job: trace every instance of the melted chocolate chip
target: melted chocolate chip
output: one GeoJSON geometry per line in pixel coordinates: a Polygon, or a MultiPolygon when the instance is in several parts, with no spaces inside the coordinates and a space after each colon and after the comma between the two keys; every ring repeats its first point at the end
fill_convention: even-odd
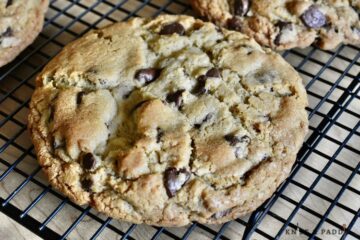
{"type": "Polygon", "coordinates": [[[88,152],[89,153],[85,153],[82,157],[82,167],[86,170],[90,170],[94,168],[96,164],[96,159],[94,155],[92,153],[88,152]]]}
{"type": "Polygon", "coordinates": [[[249,136],[245,135],[240,138],[240,142],[245,143],[250,143],[251,140],[249,136]]]}
{"type": "Polygon", "coordinates": [[[205,75],[208,77],[220,78],[221,77],[220,72],[218,68],[211,68],[210,71],[209,69],[205,75]]]}
{"type": "Polygon", "coordinates": [[[160,143],[162,136],[163,138],[164,133],[162,129],[158,127],[157,130],[156,142],[159,143],[160,143]]]}
{"type": "Polygon", "coordinates": [[[13,0],[7,0],[5,8],[6,6],[6,8],[13,4],[13,0]]]}
{"type": "Polygon", "coordinates": [[[8,27],[5,31],[6,32],[4,32],[0,35],[3,37],[9,37],[13,36],[13,32],[11,28],[12,27],[8,27]]]}
{"type": "Polygon", "coordinates": [[[135,75],[135,79],[136,79],[146,84],[148,84],[154,81],[158,78],[160,74],[160,70],[155,68],[149,68],[147,69],[141,69],[137,71],[135,75]]]}
{"type": "Polygon", "coordinates": [[[238,143],[241,142],[240,138],[239,138],[236,136],[232,134],[228,134],[224,136],[224,138],[228,143],[229,141],[230,146],[234,146],[238,143]]]}
{"type": "Polygon", "coordinates": [[[283,33],[283,31],[288,30],[290,30],[290,32],[293,28],[293,24],[290,22],[286,22],[280,21],[275,25],[279,28],[279,32],[278,35],[275,37],[274,42],[275,44],[279,46],[281,43],[281,37],[283,33]]]}
{"type": "Polygon", "coordinates": [[[234,18],[228,19],[227,24],[227,25],[230,30],[241,31],[241,29],[242,23],[240,19],[236,17],[232,17],[234,18]]]}
{"type": "Polygon", "coordinates": [[[199,95],[203,94],[207,92],[207,89],[205,88],[206,84],[207,77],[204,75],[202,75],[197,78],[197,83],[193,90],[192,89],[192,94],[199,95]]]}
{"type": "Polygon", "coordinates": [[[210,114],[207,114],[203,120],[202,119],[201,123],[194,124],[194,126],[196,129],[200,129],[203,123],[207,122],[208,121],[212,118],[214,114],[212,113],[208,113],[210,114]]]}
{"type": "Polygon", "coordinates": [[[176,33],[180,35],[184,35],[185,31],[184,27],[179,23],[175,22],[170,24],[169,24],[162,27],[161,31],[158,33],[161,35],[170,35],[174,33],[176,33]]]}
{"type": "Polygon", "coordinates": [[[85,94],[84,92],[79,92],[77,93],[76,102],[79,106],[80,103],[81,105],[82,99],[85,94]]]}
{"type": "Polygon", "coordinates": [[[92,180],[90,179],[84,179],[81,181],[81,185],[84,190],[88,192],[91,192],[91,188],[93,184],[92,180]]]}
{"type": "Polygon", "coordinates": [[[234,5],[235,15],[241,16],[245,16],[248,11],[249,11],[250,1],[248,0],[235,0],[234,5]]]}
{"type": "Polygon", "coordinates": [[[172,167],[167,169],[166,170],[164,176],[165,186],[167,194],[169,198],[174,197],[177,191],[181,189],[184,184],[189,180],[190,176],[190,172],[188,172],[185,168],[177,170],[176,168],[172,167]]]}
{"type": "Polygon", "coordinates": [[[326,23],[326,18],[324,14],[314,5],[312,5],[301,15],[301,19],[306,26],[310,28],[319,28],[325,25],[326,23]]]}
{"type": "Polygon", "coordinates": [[[166,98],[166,101],[170,103],[174,102],[177,107],[179,107],[183,104],[182,93],[186,91],[184,89],[180,89],[182,90],[179,90],[175,92],[168,94],[166,98]]]}

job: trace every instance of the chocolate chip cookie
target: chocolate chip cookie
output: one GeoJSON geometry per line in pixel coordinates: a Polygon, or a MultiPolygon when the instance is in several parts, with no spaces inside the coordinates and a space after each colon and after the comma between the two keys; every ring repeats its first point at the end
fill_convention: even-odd
{"type": "Polygon", "coordinates": [[[277,50],[282,50],[297,47],[303,48],[315,43],[319,48],[326,49],[334,49],[339,43],[352,44],[360,44],[360,0],[354,0],[271,0],[191,0],[193,6],[200,14],[222,26],[242,32],[256,39],[257,42],[264,46],[270,47],[277,50]]]}
{"type": "Polygon", "coordinates": [[[22,51],[33,42],[43,27],[44,16],[48,6],[48,0],[0,0],[0,67],[10,62],[22,51]]]}
{"type": "Polygon", "coordinates": [[[211,23],[206,23],[188,16],[174,16],[164,15],[152,20],[136,18],[128,22],[114,24],[102,29],[92,31],[64,48],[62,52],[51,61],[37,78],[37,86],[30,103],[29,127],[38,159],[53,186],[78,204],[89,204],[101,212],[115,218],[133,222],[167,226],[182,226],[194,221],[205,223],[222,223],[253,211],[270,196],[288,175],[307,131],[306,94],[298,73],[278,54],[261,47],[253,40],[238,32],[219,28],[211,23]]]}

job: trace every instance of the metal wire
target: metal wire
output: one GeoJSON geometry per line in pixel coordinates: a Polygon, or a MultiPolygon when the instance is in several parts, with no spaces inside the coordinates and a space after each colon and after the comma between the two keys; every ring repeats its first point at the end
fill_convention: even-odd
{"type": "Polygon", "coordinates": [[[169,239],[190,239],[195,236],[216,239],[231,239],[235,238],[252,239],[256,237],[265,239],[286,238],[289,229],[298,231],[304,238],[315,239],[325,238],[320,233],[325,224],[331,228],[344,230],[338,237],[342,239],[360,239],[360,210],[341,202],[341,197],[348,191],[360,201],[360,191],[353,183],[360,175],[360,160],[359,140],[360,114],[354,106],[359,105],[360,77],[360,49],[356,46],[340,46],[334,51],[326,51],[311,47],[305,50],[290,50],[282,54],[307,81],[306,88],[308,94],[316,104],[308,107],[310,126],[310,133],[299,153],[297,160],[289,177],[266,202],[247,218],[241,218],[218,227],[196,223],[181,229],[151,227],[144,230],[145,226],[140,225],[120,223],[93,213],[90,207],[80,208],[42,181],[40,167],[37,165],[31,144],[23,144],[24,138],[29,142],[26,132],[26,114],[34,84],[33,79],[52,57],[71,40],[79,37],[91,29],[98,28],[104,24],[124,20],[137,16],[156,16],[162,13],[175,14],[192,14],[187,0],[106,0],[102,1],[88,0],[79,1],[52,0],[43,31],[36,42],[26,49],[15,61],[0,69],[0,211],[7,215],[40,236],[47,239],[71,239],[75,229],[92,224],[88,235],[88,239],[98,239],[109,233],[123,239],[134,239],[141,238],[137,231],[148,231],[147,239],[158,239],[165,236],[169,239]],[[30,202],[21,207],[15,200],[31,185],[39,189],[30,202]],[[78,214],[72,218],[69,224],[61,228],[53,226],[59,223],[57,217],[65,212],[68,207],[78,214]],[[327,181],[340,189],[333,196],[329,196],[317,188],[322,181],[327,181]],[[350,217],[346,227],[330,216],[334,209],[340,209],[350,217]],[[307,204],[307,200],[313,196],[328,204],[325,211],[321,213],[313,206],[307,204]],[[295,220],[302,212],[318,219],[312,228],[301,222],[295,220]],[[303,170],[315,175],[310,185],[299,181],[297,176],[303,170]],[[349,173],[344,180],[333,177],[329,171],[333,166],[349,173]],[[282,201],[292,208],[287,216],[276,212],[276,204],[282,201]],[[50,201],[54,205],[41,219],[32,213],[38,208],[44,208],[50,201]],[[335,146],[332,153],[324,152],[320,146],[325,140],[335,146]],[[320,168],[314,167],[311,156],[315,154],[326,163],[320,168]],[[290,188],[297,188],[305,193],[297,199],[286,192],[290,188]],[[345,161],[341,155],[345,150],[355,158],[355,164],[345,161]],[[265,222],[270,217],[278,226],[277,230],[267,228],[265,222]],[[336,128],[346,133],[343,139],[330,133],[336,128]],[[325,94],[318,93],[316,84],[321,84],[328,89],[325,94]],[[354,121],[353,125],[340,121],[346,114],[354,121]],[[318,66],[315,71],[309,69],[308,64],[318,66]],[[25,97],[19,94],[24,88],[28,93],[25,97]],[[30,163],[30,170],[21,166],[30,163]],[[338,77],[329,78],[326,74],[332,74],[338,77]],[[8,126],[12,126],[13,132],[8,132],[8,126]],[[15,176],[19,180],[13,185],[15,176]],[[18,154],[8,154],[14,150],[18,154]],[[89,15],[93,16],[94,21],[90,20],[89,15]]]}

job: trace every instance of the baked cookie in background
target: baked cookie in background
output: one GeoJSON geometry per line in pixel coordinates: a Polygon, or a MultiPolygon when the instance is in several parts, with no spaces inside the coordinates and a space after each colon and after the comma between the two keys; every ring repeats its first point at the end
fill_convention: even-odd
{"type": "Polygon", "coordinates": [[[190,0],[195,10],[208,19],[224,27],[242,32],[256,39],[257,42],[264,46],[270,47],[277,50],[283,50],[297,47],[304,48],[314,43],[320,48],[325,49],[332,49],[341,43],[350,44],[360,44],[360,19],[359,15],[360,7],[360,0],[320,0],[316,1],[310,0],[209,0],[190,0]]]}
{"type": "Polygon", "coordinates": [[[132,222],[164,226],[182,226],[195,221],[202,223],[222,223],[251,212],[269,198],[289,173],[308,128],[307,114],[305,110],[307,98],[300,76],[280,55],[267,48],[262,48],[252,39],[241,33],[220,28],[211,23],[206,23],[188,16],[177,16],[163,15],[152,20],[136,18],[128,22],[117,23],[102,29],[92,31],[65,47],[44,69],[37,78],[35,91],[30,104],[29,127],[39,162],[52,185],[78,204],[89,204],[101,212],[115,218],[132,222]]]}
{"type": "Polygon", "coordinates": [[[29,45],[30,45],[42,30],[45,13],[48,7],[48,0],[0,0],[0,67],[10,62],[22,51],[29,45]]]}

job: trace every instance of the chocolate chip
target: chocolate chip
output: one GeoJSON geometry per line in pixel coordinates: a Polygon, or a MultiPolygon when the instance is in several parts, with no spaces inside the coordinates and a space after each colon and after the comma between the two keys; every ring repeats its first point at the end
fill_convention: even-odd
{"type": "Polygon", "coordinates": [[[217,219],[221,218],[227,215],[231,212],[231,209],[226,209],[228,210],[222,210],[224,211],[217,212],[212,215],[212,218],[217,219]]]}
{"type": "Polygon", "coordinates": [[[208,121],[212,118],[214,114],[212,113],[208,113],[210,114],[207,114],[203,120],[202,119],[201,123],[194,124],[194,126],[197,130],[198,129],[202,126],[202,124],[208,121]]]}
{"type": "Polygon", "coordinates": [[[168,197],[174,197],[177,191],[181,189],[184,184],[189,180],[190,176],[190,172],[188,172],[185,168],[177,170],[176,168],[173,167],[166,169],[164,176],[165,186],[168,197]]]}
{"type": "Polygon", "coordinates": [[[227,25],[230,30],[241,31],[241,29],[242,23],[240,19],[236,17],[234,17],[232,18],[227,20],[227,25]]]}
{"type": "Polygon", "coordinates": [[[279,46],[281,43],[281,37],[283,33],[283,31],[288,30],[293,30],[293,24],[290,22],[286,22],[280,21],[275,25],[279,28],[279,32],[277,36],[275,37],[274,42],[274,43],[279,46]]]}
{"type": "Polygon", "coordinates": [[[251,140],[249,136],[245,135],[240,138],[240,142],[245,143],[250,143],[251,140]]]}
{"type": "Polygon", "coordinates": [[[164,133],[162,129],[158,127],[157,130],[156,142],[159,143],[160,143],[162,136],[163,138],[164,133]]]}
{"type": "Polygon", "coordinates": [[[241,142],[240,138],[239,138],[236,136],[232,134],[228,134],[224,136],[224,138],[228,143],[229,141],[230,146],[234,146],[238,143],[241,142]]]}
{"type": "Polygon", "coordinates": [[[261,124],[259,123],[254,123],[253,126],[254,130],[258,133],[262,132],[261,131],[261,124]]]}
{"type": "Polygon", "coordinates": [[[182,90],[179,90],[175,92],[168,94],[166,98],[166,101],[170,103],[174,102],[177,107],[179,107],[183,104],[182,93],[186,91],[184,89],[180,89],[182,90]]]}
{"type": "Polygon", "coordinates": [[[84,190],[88,192],[91,192],[91,188],[93,184],[92,180],[90,179],[84,179],[81,181],[81,185],[84,190]]]}
{"type": "Polygon", "coordinates": [[[160,70],[155,68],[150,68],[146,69],[141,69],[137,71],[135,75],[135,79],[136,79],[142,82],[143,83],[148,84],[154,81],[158,78],[160,74],[160,70]]]}
{"type": "Polygon", "coordinates": [[[204,75],[202,75],[197,78],[197,83],[193,90],[192,89],[192,94],[199,95],[203,94],[207,92],[207,89],[205,88],[206,84],[207,77],[204,75]]]}
{"type": "Polygon", "coordinates": [[[7,0],[6,7],[5,5],[6,8],[13,4],[13,0],[7,0]]]}
{"type": "Polygon", "coordinates": [[[234,4],[235,14],[236,15],[241,16],[245,16],[248,11],[249,11],[250,1],[248,0],[235,0],[234,4]]]}
{"type": "Polygon", "coordinates": [[[84,92],[79,92],[77,93],[76,102],[79,106],[80,103],[81,105],[82,99],[85,94],[84,92]]]}
{"type": "Polygon", "coordinates": [[[8,27],[5,31],[6,32],[4,32],[0,35],[3,37],[9,37],[13,36],[13,32],[11,28],[12,27],[8,27]]]}
{"type": "Polygon", "coordinates": [[[94,168],[96,164],[96,159],[94,155],[92,153],[88,152],[89,153],[85,153],[82,157],[82,167],[86,170],[90,170],[94,168]]]}
{"type": "Polygon", "coordinates": [[[314,5],[312,5],[301,15],[301,19],[306,26],[310,28],[319,28],[325,25],[326,23],[326,18],[324,14],[314,5]]]}
{"type": "Polygon", "coordinates": [[[220,78],[221,77],[220,72],[218,68],[211,68],[210,71],[209,69],[205,75],[208,77],[220,78]]]}
{"type": "Polygon", "coordinates": [[[185,31],[184,27],[179,23],[175,22],[170,24],[169,24],[162,27],[161,31],[158,33],[161,35],[170,35],[174,33],[176,33],[180,35],[184,35],[185,31]]]}

